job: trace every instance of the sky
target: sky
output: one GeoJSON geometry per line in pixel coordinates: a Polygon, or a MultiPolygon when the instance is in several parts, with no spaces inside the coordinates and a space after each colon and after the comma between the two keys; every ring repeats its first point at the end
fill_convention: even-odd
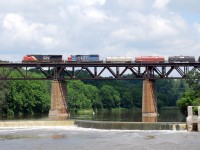
{"type": "Polygon", "coordinates": [[[134,58],[137,56],[164,56],[167,60],[168,56],[183,55],[195,56],[196,60],[200,55],[200,0],[111,0],[0,0],[0,60],[21,61],[23,57],[28,54],[56,54],[63,55],[64,59],[73,54],[99,54],[102,60],[109,56],[128,56],[134,58]]]}

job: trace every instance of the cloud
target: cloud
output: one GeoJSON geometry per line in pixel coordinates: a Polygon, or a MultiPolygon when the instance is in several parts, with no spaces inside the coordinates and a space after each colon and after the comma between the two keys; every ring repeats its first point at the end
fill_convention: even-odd
{"type": "Polygon", "coordinates": [[[87,6],[98,5],[104,5],[106,2],[106,0],[82,0],[82,3],[87,6]]]}
{"type": "Polygon", "coordinates": [[[109,19],[108,18],[104,12],[100,10],[93,8],[89,8],[84,10],[84,14],[91,19],[91,20],[99,23],[104,22],[105,19],[109,19]]]}
{"type": "Polygon", "coordinates": [[[200,2],[196,0],[187,1],[175,0],[139,0],[108,0],[72,0],[49,0],[48,2],[39,0],[29,0],[25,1],[21,0],[16,1],[8,0],[2,0],[0,3],[0,40],[1,46],[0,51],[2,56],[13,59],[15,55],[19,56],[29,53],[41,53],[50,54],[54,53],[66,55],[75,54],[86,54],[99,53],[102,57],[111,56],[116,56],[153,55],[176,55],[194,55],[198,54],[200,46],[200,23],[198,6],[200,2]],[[188,13],[192,11],[192,16],[188,13]]]}
{"type": "Polygon", "coordinates": [[[168,5],[170,9],[171,9],[176,12],[188,12],[192,14],[195,14],[200,12],[199,5],[200,5],[200,1],[198,0],[183,0],[185,1],[181,0],[171,0],[168,5]]]}
{"type": "Polygon", "coordinates": [[[30,24],[27,22],[26,21],[21,15],[10,13],[12,14],[7,14],[4,18],[3,22],[3,26],[7,31],[8,32],[12,34],[14,39],[21,39],[26,41],[27,40],[31,40],[34,36],[39,28],[42,28],[43,26],[42,24],[38,24],[36,23],[30,24]]]}
{"type": "Polygon", "coordinates": [[[165,9],[167,4],[171,1],[169,0],[155,0],[155,3],[153,4],[153,8],[158,9],[165,9]]]}
{"type": "MultiPolygon", "coordinates": [[[[30,44],[32,42],[33,44],[37,43],[38,45],[38,49],[40,48],[49,49],[54,48],[60,44],[56,36],[59,34],[59,29],[55,25],[33,22],[26,20],[23,16],[19,14],[9,13],[4,17],[3,22],[4,34],[5,36],[13,41],[23,42],[26,43],[26,42],[30,44]]],[[[31,45],[28,46],[32,47],[31,45]]]]}
{"type": "Polygon", "coordinates": [[[125,27],[123,27],[112,32],[112,37],[119,38],[120,40],[127,41],[135,42],[140,41],[145,41],[143,42],[150,41],[154,41],[159,39],[159,40],[175,36],[177,34],[178,30],[176,27],[176,23],[171,20],[167,19],[168,18],[163,18],[157,15],[146,15],[139,13],[134,13],[130,15],[130,20],[132,20],[132,24],[130,24],[125,27]]]}

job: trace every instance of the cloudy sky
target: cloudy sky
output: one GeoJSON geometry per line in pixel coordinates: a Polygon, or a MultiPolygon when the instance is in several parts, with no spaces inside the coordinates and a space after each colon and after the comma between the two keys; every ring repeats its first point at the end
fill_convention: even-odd
{"type": "Polygon", "coordinates": [[[171,55],[189,55],[200,56],[200,0],[0,0],[0,59],[7,60],[20,61],[25,54],[62,54],[65,58],[72,54],[99,54],[103,60],[107,56],[130,56],[132,57],[146,55],[158,55],[167,57],[171,55]]]}

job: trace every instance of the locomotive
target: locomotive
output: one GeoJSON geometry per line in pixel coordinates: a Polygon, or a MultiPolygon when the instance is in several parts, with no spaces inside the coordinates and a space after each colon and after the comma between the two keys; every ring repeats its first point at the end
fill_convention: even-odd
{"type": "Polygon", "coordinates": [[[27,55],[23,57],[22,63],[26,63],[39,62],[43,62],[41,63],[46,62],[63,62],[62,55],[27,55]]]}
{"type": "Polygon", "coordinates": [[[93,54],[89,55],[71,55],[70,58],[69,56],[67,61],[70,62],[103,62],[103,60],[100,60],[100,56],[97,54],[93,54]]]}

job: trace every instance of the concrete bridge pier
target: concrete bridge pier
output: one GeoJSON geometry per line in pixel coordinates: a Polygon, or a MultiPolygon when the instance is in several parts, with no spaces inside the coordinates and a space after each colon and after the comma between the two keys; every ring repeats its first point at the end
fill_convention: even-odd
{"type": "Polygon", "coordinates": [[[55,80],[53,82],[52,80],[51,95],[51,107],[49,111],[49,118],[52,119],[67,119],[67,118],[69,115],[68,107],[67,107],[66,86],[66,82],[55,80]]]}
{"type": "Polygon", "coordinates": [[[155,80],[146,79],[143,81],[143,85],[142,102],[142,116],[156,116],[158,115],[157,108],[157,97],[155,84],[155,80]]]}

